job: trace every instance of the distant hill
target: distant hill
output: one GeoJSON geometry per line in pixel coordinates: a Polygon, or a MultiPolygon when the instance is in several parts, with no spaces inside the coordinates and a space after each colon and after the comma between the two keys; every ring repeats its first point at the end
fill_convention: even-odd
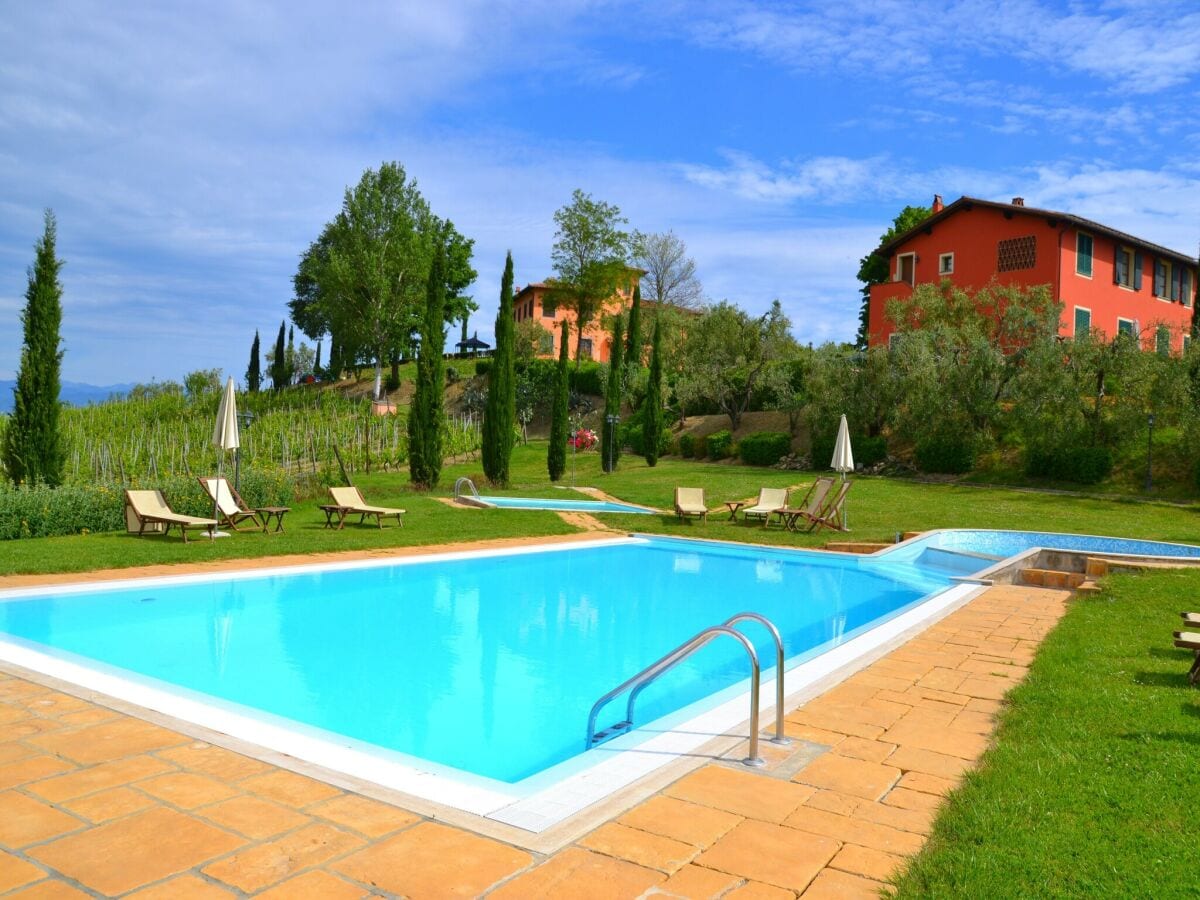
{"type": "MultiPolygon", "coordinates": [[[[104,386],[72,382],[63,382],[61,386],[60,398],[63,402],[73,406],[84,406],[106,400],[113,394],[125,394],[134,387],[133,383],[104,386]]],[[[0,380],[0,413],[11,413],[13,408],[13,391],[15,387],[15,380],[0,380]]]]}

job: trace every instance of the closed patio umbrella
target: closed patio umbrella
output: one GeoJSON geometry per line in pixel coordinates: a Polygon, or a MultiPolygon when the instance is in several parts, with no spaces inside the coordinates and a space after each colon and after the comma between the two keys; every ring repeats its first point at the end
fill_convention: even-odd
{"type": "MultiPolygon", "coordinates": [[[[235,450],[240,446],[235,391],[233,378],[229,377],[219,405],[212,440],[213,445],[219,448],[217,486],[214,492],[214,507],[213,518],[219,520],[218,498],[220,491],[220,481],[222,477],[223,459],[227,450],[235,450]]],[[[213,537],[229,535],[215,530],[212,533],[213,537]]]]}
{"type": "MultiPolygon", "coordinates": [[[[854,471],[854,463],[851,444],[846,416],[843,414],[840,419],[833,455],[831,462],[831,468],[841,473],[842,481],[846,481],[846,473],[854,471]]],[[[842,525],[844,530],[848,530],[845,505],[843,501],[842,508],[842,525]]]]}

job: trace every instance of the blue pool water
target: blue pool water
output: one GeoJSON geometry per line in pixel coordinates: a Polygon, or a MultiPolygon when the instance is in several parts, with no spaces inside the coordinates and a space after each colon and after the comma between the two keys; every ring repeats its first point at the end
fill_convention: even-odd
{"type": "MultiPolygon", "coordinates": [[[[949,584],[946,572],[914,565],[799,551],[736,547],[674,539],[631,539],[617,543],[470,558],[237,577],[0,601],[0,632],[56,653],[63,651],[415,757],[507,782],[520,780],[583,751],[588,713],[595,699],[703,628],[748,609],[762,613],[778,624],[790,658],[844,639],[949,584]]],[[[731,642],[714,642],[646,690],[638,701],[638,725],[649,722],[746,679],[745,652],[731,642]]],[[[747,624],[766,666],[773,658],[769,637],[747,624]]],[[[601,729],[623,716],[619,703],[600,717],[601,729]]]]}
{"type": "MultiPolygon", "coordinates": [[[[938,531],[909,542],[886,555],[896,560],[920,558],[929,550],[981,554],[997,559],[1006,558],[1036,547],[1061,550],[1134,556],[1154,556],[1184,558],[1200,558],[1200,546],[1126,538],[1044,532],[1031,532],[988,530],[947,530],[938,531]]],[[[976,572],[984,566],[975,566],[976,572]]]]}
{"type": "Polygon", "coordinates": [[[479,500],[490,505],[501,508],[562,511],[578,512],[652,514],[651,510],[621,502],[528,498],[481,496],[479,500]]]}

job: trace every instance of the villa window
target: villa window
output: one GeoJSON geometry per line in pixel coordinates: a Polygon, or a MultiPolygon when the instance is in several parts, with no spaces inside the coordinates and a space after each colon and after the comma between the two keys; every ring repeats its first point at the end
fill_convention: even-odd
{"type": "Polygon", "coordinates": [[[585,338],[580,339],[580,355],[589,359],[592,359],[593,343],[591,339],[585,338]]]}
{"type": "Polygon", "coordinates": [[[1165,326],[1159,326],[1156,332],[1156,352],[1161,356],[1168,356],[1170,352],[1170,329],[1165,326]]]}
{"type": "Polygon", "coordinates": [[[915,253],[907,253],[898,256],[895,280],[899,282],[903,282],[913,286],[915,283],[915,265],[916,257],[915,253]]]}
{"type": "Polygon", "coordinates": [[[1191,269],[1187,267],[1179,267],[1180,299],[1184,307],[1191,307],[1193,303],[1193,282],[1191,269]]]}
{"type": "Polygon", "coordinates": [[[544,332],[539,335],[538,344],[538,352],[542,355],[553,355],[554,351],[554,335],[549,332],[544,332]]]}
{"type": "Polygon", "coordinates": [[[1174,291],[1171,276],[1171,263],[1166,260],[1159,258],[1154,260],[1153,295],[1162,299],[1177,299],[1171,295],[1174,291]]]}
{"type": "Polygon", "coordinates": [[[1074,334],[1077,338],[1082,335],[1086,335],[1090,330],[1091,326],[1091,312],[1089,309],[1076,306],[1074,314],[1074,334]]]}
{"type": "Polygon", "coordinates": [[[1032,235],[1004,240],[998,242],[997,271],[1001,272],[1031,269],[1036,266],[1036,236],[1032,235]]]}
{"type": "Polygon", "coordinates": [[[1118,246],[1115,254],[1114,277],[1114,283],[1120,286],[1137,291],[1142,288],[1142,254],[1129,248],[1118,246]]]}
{"type": "Polygon", "coordinates": [[[1124,336],[1135,337],[1136,333],[1135,324],[1133,320],[1121,318],[1118,318],[1117,323],[1118,336],[1124,336]]]}
{"type": "Polygon", "coordinates": [[[939,256],[939,275],[943,276],[953,274],[954,270],[954,253],[944,253],[939,256]]]}
{"type": "Polygon", "coordinates": [[[1091,235],[1079,232],[1076,237],[1076,274],[1091,278],[1093,269],[1093,239],[1091,235]]]}
{"type": "Polygon", "coordinates": [[[553,318],[556,313],[556,302],[549,297],[542,297],[542,316],[544,317],[553,318]]]}

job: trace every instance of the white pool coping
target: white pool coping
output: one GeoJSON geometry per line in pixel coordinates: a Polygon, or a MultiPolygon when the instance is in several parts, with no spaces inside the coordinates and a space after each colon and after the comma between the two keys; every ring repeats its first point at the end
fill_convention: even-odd
{"type": "MultiPolygon", "coordinates": [[[[661,724],[656,722],[592,750],[597,762],[586,764],[578,756],[518,783],[510,784],[454,770],[225,701],[130,673],[59,651],[52,655],[21,639],[0,639],[0,661],[57,679],[361,780],[536,833],[546,830],[660,768],[698,750],[715,738],[745,727],[748,717],[748,690],[696,716],[625,748],[661,724]]],[[[959,583],[944,590],[835,647],[786,671],[785,696],[795,695],[897,644],[901,638],[962,604],[984,588],[977,584],[959,583]]],[[[402,565],[542,552],[562,552],[581,548],[642,542],[642,537],[610,537],[590,541],[269,568],[219,574],[221,578],[237,580],[322,571],[402,565]]],[[[0,602],[48,595],[117,590],[154,585],[183,584],[213,580],[211,573],[2,590],[0,602]]],[[[770,696],[774,669],[764,670],[765,696],[770,696]]]]}

